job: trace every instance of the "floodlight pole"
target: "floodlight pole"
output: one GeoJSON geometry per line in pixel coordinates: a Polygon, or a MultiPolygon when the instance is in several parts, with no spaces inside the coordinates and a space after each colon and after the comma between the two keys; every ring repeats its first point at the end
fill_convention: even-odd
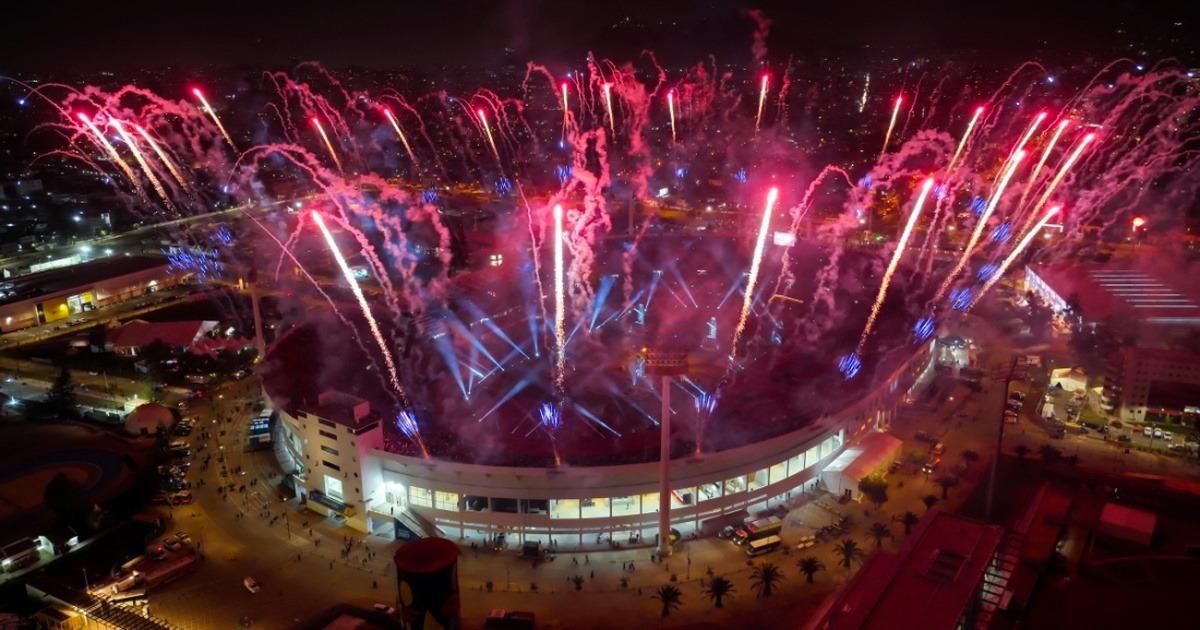
{"type": "Polygon", "coordinates": [[[1027,358],[1023,356],[1013,357],[1006,374],[1001,374],[993,378],[994,382],[1004,383],[1004,393],[1000,410],[997,446],[996,452],[992,462],[987,489],[984,520],[990,521],[992,513],[994,495],[999,461],[1002,454],[1002,448],[1005,423],[1005,413],[1009,399],[1009,387],[1012,381],[1024,381],[1028,368],[1027,358]]]}
{"type": "Polygon", "coordinates": [[[671,459],[670,444],[670,429],[671,407],[670,403],[671,377],[687,374],[688,356],[686,351],[664,348],[652,350],[647,353],[644,369],[646,373],[661,376],[662,402],[660,421],[659,503],[659,529],[658,552],[661,557],[671,555],[670,524],[671,497],[669,468],[671,459]]]}

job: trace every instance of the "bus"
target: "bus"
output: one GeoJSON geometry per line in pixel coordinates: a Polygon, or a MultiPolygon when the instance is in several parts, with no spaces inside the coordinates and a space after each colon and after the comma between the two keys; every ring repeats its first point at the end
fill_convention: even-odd
{"type": "Polygon", "coordinates": [[[746,551],[746,555],[750,557],[755,557],[769,553],[779,548],[782,542],[781,538],[774,535],[752,541],[748,544],[746,551]]]}
{"type": "Polygon", "coordinates": [[[0,564],[5,572],[13,571],[37,562],[40,558],[40,545],[31,538],[23,538],[0,549],[0,564]]]}
{"type": "Polygon", "coordinates": [[[757,520],[750,523],[736,532],[732,539],[735,544],[740,546],[753,541],[777,534],[781,531],[784,520],[776,516],[757,520]]]}

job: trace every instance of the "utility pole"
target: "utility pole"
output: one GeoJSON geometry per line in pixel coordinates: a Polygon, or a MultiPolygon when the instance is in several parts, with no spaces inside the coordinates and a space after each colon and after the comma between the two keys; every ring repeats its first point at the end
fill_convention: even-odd
{"type": "Polygon", "coordinates": [[[1029,366],[1026,356],[1021,355],[1013,358],[1007,369],[1002,367],[992,381],[1004,384],[1004,394],[1001,402],[998,427],[997,449],[992,461],[987,489],[984,520],[991,521],[993,502],[999,461],[1003,451],[1002,447],[1005,424],[1005,414],[1010,395],[1009,386],[1013,381],[1025,381],[1029,366]]]}
{"type": "Polygon", "coordinates": [[[646,375],[661,375],[662,401],[660,428],[659,531],[658,550],[659,556],[669,556],[672,552],[670,537],[670,521],[671,497],[669,468],[671,455],[670,450],[670,420],[671,416],[670,395],[672,377],[686,375],[688,366],[688,353],[682,349],[662,347],[648,350],[644,367],[646,375]]]}

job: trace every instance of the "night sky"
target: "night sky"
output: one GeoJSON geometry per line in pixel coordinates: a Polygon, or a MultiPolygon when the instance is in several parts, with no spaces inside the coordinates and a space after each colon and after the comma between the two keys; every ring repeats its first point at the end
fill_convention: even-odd
{"type": "Polygon", "coordinates": [[[361,2],[125,2],[20,0],[5,2],[0,10],[0,74],[34,70],[105,69],[119,71],[142,67],[287,64],[294,60],[317,60],[332,66],[357,64],[379,67],[426,66],[437,64],[481,66],[508,60],[581,58],[588,49],[605,58],[628,59],[644,48],[655,50],[666,63],[691,63],[710,52],[728,60],[749,59],[753,22],[743,10],[757,8],[774,21],[767,43],[774,57],[794,53],[872,49],[933,53],[970,49],[1003,62],[1064,52],[1111,57],[1121,27],[1137,35],[1167,31],[1182,20],[1185,33],[1198,33],[1185,2],[1002,2],[809,2],[800,0],[747,2],[654,0],[579,2],[560,0],[361,2]],[[631,25],[612,28],[626,17],[631,25]]]}

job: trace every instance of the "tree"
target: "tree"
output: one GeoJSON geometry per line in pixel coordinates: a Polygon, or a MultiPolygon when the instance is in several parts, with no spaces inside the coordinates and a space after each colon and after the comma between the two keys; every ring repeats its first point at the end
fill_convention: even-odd
{"type": "Polygon", "coordinates": [[[87,516],[93,509],[94,505],[82,484],[59,471],[50,481],[44,489],[43,498],[44,502],[59,518],[64,524],[75,525],[84,522],[87,516]]]}
{"type": "Polygon", "coordinates": [[[70,371],[65,365],[45,396],[48,409],[60,417],[70,415],[75,411],[77,403],[70,371]]]}
{"type": "Polygon", "coordinates": [[[717,576],[707,580],[702,580],[702,593],[709,599],[713,601],[715,608],[723,608],[723,600],[728,597],[732,600],[735,589],[732,582],[728,579],[722,576],[717,576]]]}
{"type": "Polygon", "coordinates": [[[784,575],[780,569],[775,565],[764,561],[756,566],[751,575],[752,587],[760,598],[771,596],[776,589],[779,582],[784,579],[784,575]]]}
{"type": "Polygon", "coordinates": [[[651,598],[660,602],[662,606],[661,617],[669,616],[671,610],[679,608],[682,604],[681,590],[673,585],[664,585],[658,587],[655,593],[651,595],[651,598]]]}
{"type": "Polygon", "coordinates": [[[888,539],[893,538],[893,535],[888,526],[888,525],[882,522],[876,522],[869,528],[866,534],[868,538],[874,539],[876,544],[876,548],[881,547],[883,539],[888,538],[888,539]]]}
{"type": "Polygon", "coordinates": [[[847,538],[834,545],[833,551],[842,559],[838,563],[849,570],[851,568],[854,561],[860,561],[864,558],[865,554],[864,550],[858,546],[857,542],[852,539],[847,538]]]}
{"type": "Polygon", "coordinates": [[[889,482],[881,474],[873,474],[864,477],[859,480],[859,489],[867,499],[873,503],[878,510],[889,499],[888,492],[889,482]]]}
{"type": "Polygon", "coordinates": [[[911,535],[911,528],[920,521],[920,517],[911,511],[907,511],[897,516],[893,516],[893,520],[900,523],[904,526],[905,535],[911,535]]]}
{"type": "Polygon", "coordinates": [[[1024,460],[1029,453],[1030,449],[1024,444],[1017,444],[1014,448],[1014,452],[1018,458],[1024,460]]]}
{"type": "Polygon", "coordinates": [[[951,475],[943,475],[935,479],[935,484],[942,488],[942,499],[944,500],[948,498],[948,490],[959,485],[959,479],[951,475]]]}
{"type": "Polygon", "coordinates": [[[1052,445],[1044,444],[1037,450],[1043,459],[1044,464],[1049,464],[1057,462],[1062,456],[1062,451],[1052,445]]]}
{"type": "Polygon", "coordinates": [[[976,462],[980,459],[978,452],[971,450],[965,450],[960,453],[960,458],[963,462],[968,467],[976,462]]]}
{"type": "Polygon", "coordinates": [[[814,556],[809,556],[797,561],[797,566],[801,572],[805,574],[807,583],[813,583],[815,573],[825,570],[826,568],[822,561],[818,558],[814,556]]]}
{"type": "Polygon", "coordinates": [[[926,506],[927,510],[933,507],[939,500],[937,496],[932,494],[928,494],[921,497],[921,502],[926,506]]]}

